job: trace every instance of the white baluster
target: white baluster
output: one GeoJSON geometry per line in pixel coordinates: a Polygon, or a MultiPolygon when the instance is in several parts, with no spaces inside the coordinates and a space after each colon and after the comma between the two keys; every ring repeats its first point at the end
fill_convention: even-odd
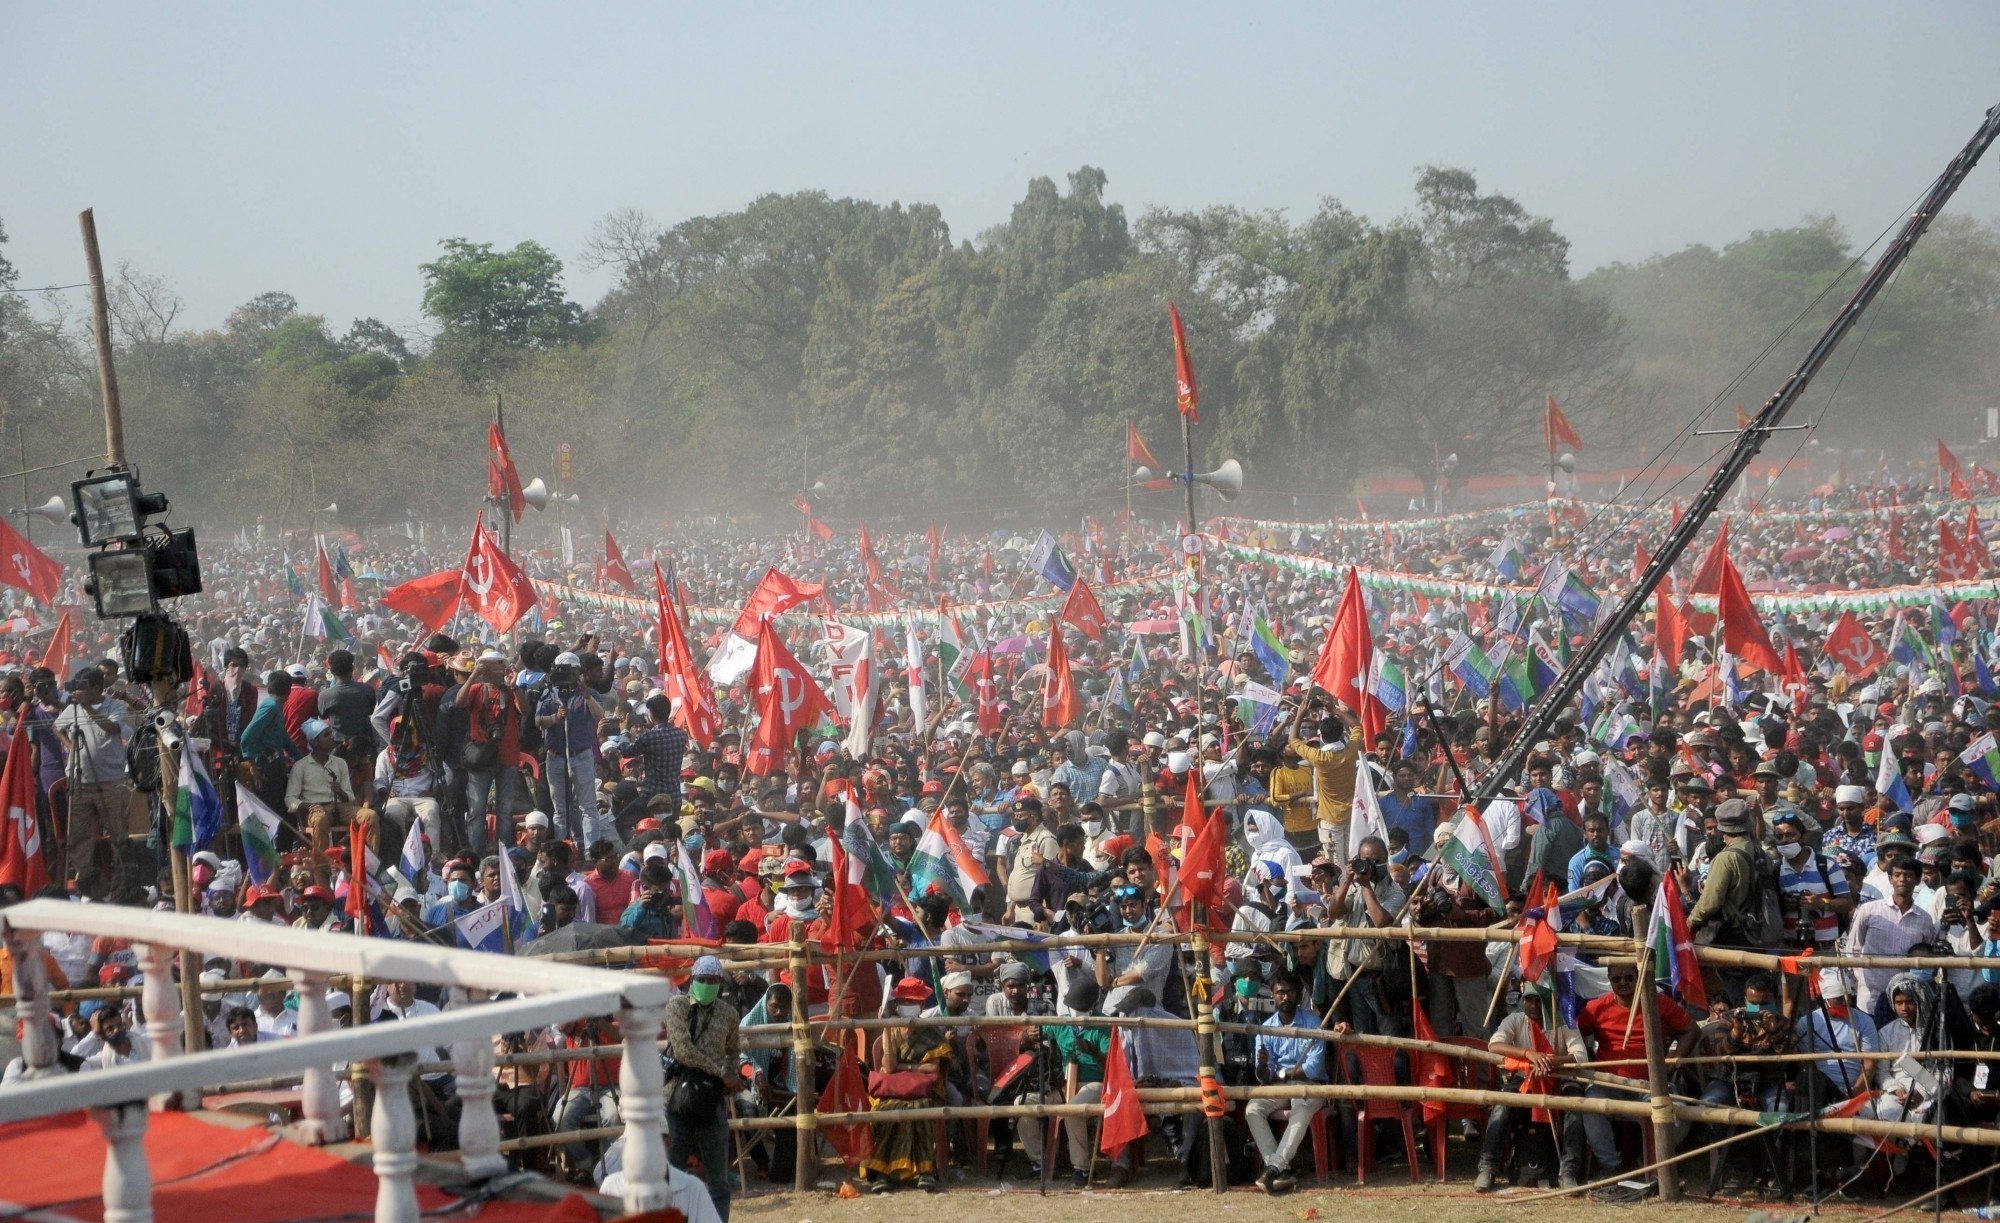
{"type": "MultiPolygon", "coordinates": [[[[179,989],[174,977],[177,959],[174,949],[156,944],[136,943],[133,949],[143,980],[141,1000],[145,1019],[145,1033],[150,1043],[150,1056],[155,1062],[184,1053],[184,1029],[179,989]]],[[[199,1107],[199,1093],[188,1091],[179,1093],[162,1093],[151,1098],[150,1105],[154,1112],[172,1108],[191,1109],[199,1107]]]]}
{"type": "Polygon", "coordinates": [[[101,1187],[104,1223],[153,1223],[152,1179],[144,1145],[149,1110],[145,1101],[89,1110],[108,1143],[101,1187]]]}
{"type": "MultiPolygon", "coordinates": [[[[507,1159],[499,1153],[500,1131],[493,1101],[496,1089],[493,1046],[489,1037],[453,1042],[451,1052],[460,1103],[459,1142],[462,1166],[467,1176],[478,1181],[507,1171],[507,1159]]],[[[487,999],[487,993],[454,985],[451,989],[451,1007],[456,1010],[487,999]]]]}
{"type": "Polygon", "coordinates": [[[31,1080],[53,1074],[60,1046],[57,1033],[51,1024],[47,974],[42,958],[43,948],[40,933],[8,927],[3,934],[14,964],[15,1007],[20,1026],[24,1077],[31,1080]]]}
{"type": "MultiPolygon", "coordinates": [[[[340,1109],[335,1069],[330,1065],[309,1067],[303,1073],[300,1121],[294,1130],[299,1141],[309,1145],[321,1145],[343,1141],[347,1138],[346,1120],[340,1109]]],[[[297,1036],[303,1037],[335,1030],[326,999],[327,976],[293,968],[287,971],[298,995],[297,1036]]]]}
{"type": "Polygon", "coordinates": [[[420,1212],[413,1178],[419,1162],[416,1152],[417,1125],[410,1096],[410,1082],[415,1063],[414,1054],[403,1054],[367,1063],[375,1094],[371,1125],[374,1170],[379,1182],[375,1216],[377,1223],[418,1223],[420,1212]]]}
{"type": "Polygon", "coordinates": [[[664,1074],[658,1042],[665,1006],[627,1007],[623,1009],[617,1019],[624,1045],[620,1071],[620,1113],[624,1126],[623,1170],[625,1181],[623,1204],[628,1214],[662,1209],[668,1203],[668,1165],[665,1142],[664,1074]]]}

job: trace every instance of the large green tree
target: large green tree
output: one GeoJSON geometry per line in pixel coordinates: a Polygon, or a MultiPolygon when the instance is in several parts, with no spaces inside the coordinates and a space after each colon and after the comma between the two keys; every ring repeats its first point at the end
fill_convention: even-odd
{"type": "Polygon", "coordinates": [[[562,262],[541,244],[527,240],[504,252],[496,252],[490,244],[449,237],[440,244],[445,251],[438,259],[420,266],[424,279],[423,310],[440,325],[435,354],[470,380],[483,381],[512,366],[526,353],[590,341],[597,331],[578,304],[566,298],[561,281],[562,262]]]}

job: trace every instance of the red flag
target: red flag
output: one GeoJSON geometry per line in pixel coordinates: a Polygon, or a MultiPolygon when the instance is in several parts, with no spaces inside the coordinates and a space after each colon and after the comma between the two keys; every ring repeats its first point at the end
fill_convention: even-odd
{"type": "Polygon", "coordinates": [[[1643,544],[1635,542],[1635,550],[1632,574],[1632,581],[1637,582],[1651,563],[1653,558],[1643,544]]]}
{"type": "Polygon", "coordinates": [[[1771,643],[1769,634],[1754,607],[1735,567],[1724,558],[1722,586],[1718,593],[1720,632],[1726,651],[1735,657],[1773,675],[1783,675],[1784,663],[1771,643]]]}
{"type": "Polygon", "coordinates": [[[1547,881],[1538,906],[1533,892],[1528,895],[1529,908],[1525,910],[1518,927],[1527,936],[1518,943],[1522,982],[1537,982],[1554,960],[1558,942],[1556,929],[1551,919],[1558,919],[1560,890],[1553,881],[1547,881]]]}
{"type": "Polygon", "coordinates": [[[499,422],[489,422],[489,464],[487,497],[506,508],[515,523],[519,522],[526,506],[521,480],[510,455],[504,433],[499,422]]]}
{"type": "Polygon", "coordinates": [[[1729,543],[1729,519],[1724,517],[1715,538],[1698,563],[1695,575],[1688,592],[1699,595],[1716,595],[1720,589],[1722,566],[1728,563],[1727,554],[1729,543]]]}
{"type": "Polygon", "coordinates": [[[1583,442],[1553,397],[1549,395],[1546,405],[1544,421],[1545,448],[1550,455],[1556,454],[1559,449],[1579,450],[1583,448],[1583,442]]]}
{"type": "Polygon", "coordinates": [[[1900,536],[1900,521],[1896,509],[1892,506],[1888,514],[1888,522],[1885,539],[1887,556],[1890,560],[1907,563],[1909,559],[1908,551],[1900,536]]]}
{"type": "Polygon", "coordinates": [[[1708,1004],[1702,972],[1688,924],[1678,882],[1673,872],[1662,874],[1659,890],[1659,901],[1667,916],[1668,930],[1673,943],[1671,966],[1673,981],[1685,1005],[1697,1011],[1705,1010],[1708,1004]]]}
{"type": "Polygon", "coordinates": [[[1809,696],[1809,685],[1805,668],[1792,643],[1787,639],[1784,652],[1784,668],[1781,686],[1782,690],[1790,694],[1795,715],[1803,715],[1807,707],[1809,696]]]}
{"type": "Polygon", "coordinates": [[[655,561],[660,673],[662,677],[662,689],[672,702],[673,720],[685,730],[695,745],[706,748],[713,742],[721,726],[721,718],[714,702],[713,692],[696,668],[680,618],[669,595],[660,566],[655,561]]]}
{"type": "Polygon", "coordinates": [[[1053,729],[1067,727],[1082,715],[1082,700],[1076,689],[1068,660],[1060,619],[1051,624],[1047,664],[1049,675],[1043,692],[1042,726],[1053,729]]]}
{"type": "Polygon", "coordinates": [[[1174,346],[1176,385],[1176,398],[1179,412],[1192,423],[1199,424],[1198,407],[1198,392],[1186,341],[1183,324],[1176,306],[1170,302],[1170,322],[1174,346]]]}
{"type": "MultiPolygon", "coordinates": [[[[879,923],[865,883],[865,871],[842,849],[837,836],[830,839],[833,890],[830,926],[841,950],[854,951],[864,947],[879,923]]],[[[849,811],[852,818],[860,818],[857,809],[850,806],[849,811]]]]}
{"type": "Polygon", "coordinates": [[[1687,637],[1685,611],[1663,586],[1656,589],[1656,618],[1655,633],[1657,650],[1668,667],[1677,673],[1681,663],[1683,647],[1687,637]]]}
{"type": "Polygon", "coordinates": [[[428,631],[436,632],[451,620],[461,603],[464,575],[461,570],[447,570],[410,580],[388,589],[379,597],[382,604],[392,610],[414,618],[428,631]]]}
{"type": "Polygon", "coordinates": [[[1735,406],[1736,428],[1739,432],[1749,430],[1753,419],[1746,413],[1743,405],[1739,400],[1735,406]]]}
{"type": "Polygon", "coordinates": [[[1350,566],[1346,587],[1311,676],[1312,683],[1345,703],[1361,717],[1363,744],[1371,743],[1387,721],[1387,711],[1373,694],[1364,690],[1373,664],[1374,646],[1357,570],[1350,566]]]}
{"type": "Polygon", "coordinates": [[[43,854],[36,811],[34,750],[31,735],[16,732],[10,740],[4,766],[0,771],[0,803],[4,803],[5,815],[4,827],[0,827],[0,882],[17,884],[29,896],[50,882],[43,854]]]}
{"type": "Polygon", "coordinates": [[[1163,473],[1166,469],[1152,454],[1143,439],[1135,424],[1128,421],[1128,461],[1139,466],[1146,467],[1156,475],[1163,473]]]}
{"type": "Polygon", "coordinates": [[[1978,575],[1978,559],[1962,542],[1953,530],[1948,519],[1939,519],[1937,523],[1939,536],[1938,555],[1938,580],[1943,581],[1955,581],[1968,580],[1978,575]]]}
{"type": "Polygon", "coordinates": [[[339,597],[338,586],[328,558],[324,550],[323,541],[315,539],[316,557],[317,581],[321,595],[329,606],[339,606],[339,597]]]}
{"type": "MultiPolygon", "coordinates": [[[[1420,1051],[1413,1054],[1414,1063],[1411,1068],[1413,1084],[1426,1089],[1452,1088],[1457,1085],[1451,1059],[1439,1054],[1420,1051]]],[[[1436,1042],[1438,1037],[1427,1016],[1427,1006],[1419,1005],[1413,1008],[1414,1038],[1420,1041],[1436,1042]]],[[[1442,1118],[1448,1107],[1443,1101],[1426,1098],[1421,1105],[1426,1123],[1442,1118]]]]}
{"type": "Polygon", "coordinates": [[[1189,770],[1181,823],[1195,831],[1183,852],[1180,876],[1182,893],[1187,902],[1218,906],[1223,903],[1223,887],[1228,877],[1223,851],[1228,821],[1219,812],[1212,816],[1204,814],[1201,799],[1201,769],[1192,766],[1189,770]]]}
{"type": "Polygon", "coordinates": [[[775,630],[773,622],[767,619],[760,626],[752,680],[759,716],[747,762],[748,771],[754,775],[767,775],[785,768],[786,757],[797,733],[817,723],[833,707],[816,683],[785,646],[775,630]]]}
{"type": "Polygon", "coordinates": [[[1975,463],[1970,465],[1971,481],[1976,492],[1983,494],[1992,494],[2000,491],[2000,478],[1979,464],[1975,463]]]}
{"type": "MultiPolygon", "coordinates": [[[[867,1112],[869,1107],[864,1076],[851,1049],[843,1048],[834,1072],[819,1097],[817,1112],[824,1114],[854,1113],[867,1112]]],[[[818,1131],[836,1150],[851,1170],[873,1153],[872,1128],[867,1122],[849,1125],[828,1125],[819,1127],[818,1131]]]]}
{"type": "Polygon", "coordinates": [[[760,625],[766,618],[778,615],[800,604],[821,596],[824,589],[823,584],[815,582],[798,582],[774,568],[770,568],[750,595],[730,631],[747,640],[756,640],[760,625]]]}
{"type": "Polygon", "coordinates": [[[461,572],[463,601],[498,633],[506,633],[538,602],[533,586],[525,574],[484,529],[483,522],[476,521],[471,544],[461,572]]]}
{"type": "Polygon", "coordinates": [[[1984,541],[1977,515],[1976,506],[1968,506],[1966,523],[1960,539],[1961,547],[1973,557],[1980,571],[1990,569],[1992,565],[1991,553],[1984,541]]]}
{"type": "Polygon", "coordinates": [[[352,578],[344,577],[340,579],[340,598],[339,605],[342,610],[353,610],[360,606],[359,596],[352,578]]]}
{"type": "Polygon", "coordinates": [[[1102,1098],[1104,1108],[1100,1128],[1099,1150],[1114,1157],[1129,1143],[1143,1139],[1149,1128],[1124,1050],[1122,1028],[1113,1025],[1105,1062],[1102,1098]]]}
{"type": "Polygon", "coordinates": [[[934,587],[937,583],[937,564],[939,560],[943,533],[934,519],[929,524],[925,534],[927,554],[926,583],[934,587]]]}
{"type": "Polygon", "coordinates": [[[999,708],[1001,704],[990,651],[982,650],[973,657],[966,676],[975,700],[978,732],[983,735],[994,734],[1001,730],[1003,721],[999,708]]]}
{"type": "Polygon", "coordinates": [[[71,613],[65,609],[61,614],[42,657],[40,665],[47,668],[56,676],[59,683],[66,682],[72,645],[73,626],[71,613]]]}
{"type": "Polygon", "coordinates": [[[1971,500],[1974,494],[1972,490],[1966,483],[1958,470],[1955,469],[1949,473],[1948,484],[1948,492],[1951,499],[1956,500],[1971,500]]]}
{"type": "Polygon", "coordinates": [[[1093,641],[1102,641],[1106,620],[1100,604],[1090,590],[1086,581],[1080,575],[1074,583],[1059,613],[1059,621],[1073,624],[1093,641]]]}
{"type": "Polygon", "coordinates": [[[602,577],[621,586],[629,593],[636,595],[637,591],[633,576],[608,526],[605,531],[605,559],[601,572],[602,577]]]}
{"type": "Polygon", "coordinates": [[[0,584],[24,590],[45,605],[52,605],[59,591],[63,566],[40,551],[5,519],[0,517],[0,584]]]}
{"type": "Polygon", "coordinates": [[[1837,662],[1851,679],[1859,680],[1874,672],[1887,660],[1888,654],[1863,629],[1853,613],[1849,611],[1843,613],[1830,632],[1823,647],[1826,654],[1837,662]]]}
{"type": "Polygon", "coordinates": [[[1937,469],[1942,473],[1956,475],[1960,470],[1960,462],[1950,449],[1939,439],[1936,444],[1937,452],[1937,469]]]}

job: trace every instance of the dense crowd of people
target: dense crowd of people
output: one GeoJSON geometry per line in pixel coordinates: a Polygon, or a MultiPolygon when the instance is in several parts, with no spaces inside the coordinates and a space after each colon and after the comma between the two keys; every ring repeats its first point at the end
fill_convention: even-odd
{"type": "MultiPolygon", "coordinates": [[[[1018,1027],[916,1023],[824,1040],[811,1082],[862,1083],[851,1102],[884,1115],[845,1156],[867,1190],[936,1186],[994,1152],[1003,1175],[1125,1185],[1141,1170],[1144,1142],[1102,1154],[1090,1118],[938,1127],[893,1116],[925,1104],[1101,1102],[1108,1078],[1193,1086],[1208,1060],[1227,1084],[1464,1082],[1416,1044],[1386,1052],[1297,1030],[1458,1042],[1504,1056],[1501,1088],[1643,1100],[1648,988],[1681,1094],[1736,1108],[1990,1126],[2000,1117],[2000,968],[1815,970],[1801,955],[2000,954],[1991,662],[1995,603],[1953,596],[1889,602],[1837,597],[1938,578],[1937,517],[1952,514],[1947,550],[1979,536],[1963,505],[1892,487],[1742,508],[1664,614],[1643,616],[1473,821],[1464,801],[1505,751],[1547,676],[1506,661],[1534,655],[1558,670],[1636,573],[1665,519],[1569,506],[1396,523],[1220,524],[1201,568],[1140,523],[1090,523],[1057,541],[1106,609],[1102,626],[1058,618],[1064,600],[1003,536],[878,535],[860,547],[799,536],[669,534],[650,547],[703,665],[769,568],[822,588],[779,620],[777,637],[827,688],[838,684],[823,623],[860,623],[887,660],[872,727],[822,719],[768,763],[748,749],[768,696],[746,675],[713,687],[717,723],[702,741],[664,682],[654,586],[530,551],[539,606],[505,636],[467,615],[426,629],[362,594],[457,562],[401,532],[342,541],[330,615],[299,611],[313,541],[252,538],[209,560],[209,593],[178,605],[200,672],[172,697],[227,810],[178,895],[164,853],[175,838],[145,691],[80,624],[74,665],[14,667],[0,685],[10,735],[31,751],[49,882],[37,894],[517,953],[649,941],[707,940],[716,954],[680,965],[666,1025],[672,1165],[698,1171],[721,1218],[746,1178],[792,1179],[792,1130],[728,1131],[726,1117],[797,1108],[790,1044],[757,1033],[792,1016],[1021,1016],[1018,1027]],[[1791,674],[1752,668],[1704,600],[1714,553],[1754,591],[1837,596],[1759,624],[1791,674]],[[1370,678],[1336,693],[1315,666],[1343,603],[1345,566],[1449,584],[1366,586],[1370,678]],[[793,973],[731,950],[790,943],[801,930],[818,947],[910,953],[793,973]],[[1189,1018],[1211,979],[1221,1048],[1203,1052],[1190,1029],[1074,1022],[1090,1016],[1189,1018]],[[1497,929],[1491,942],[1314,938],[1310,932],[1399,925],[1497,929]],[[1020,955],[979,950],[998,939],[1150,932],[1145,943],[1020,955]],[[1181,869],[1211,821],[1225,878],[1196,910],[1181,869]],[[1650,942],[1641,964],[1580,941],[1537,956],[1536,929],[1650,942]],[[1044,716],[1057,662],[1076,678],[1077,716],[1044,716]],[[991,660],[993,692],[972,694],[945,650],[991,660]],[[1771,968],[1695,962],[1705,945],[1776,954],[1771,968]],[[1195,923],[1218,936],[1208,962],[1171,936],[1195,923]],[[1828,648],[1849,611],[1873,652],[1828,648]]],[[[1577,1186],[1659,1158],[1612,1116],[1505,1107],[1420,1128],[1419,1147],[1459,1140],[1482,1193],[1505,1183],[1577,1186]]],[[[1879,1189],[1916,1161],[1956,1172],[1962,1149],[1787,1129],[1726,1146],[1710,1181],[1783,1195],[1879,1189]]],[[[1225,1127],[1234,1172],[1275,1194],[1296,1186],[1302,1149],[1360,1152],[1378,1113],[1307,1095],[1247,1101],[1225,1127]]],[[[581,1057],[551,1066],[501,1066],[497,1106],[514,1134],[581,1130],[616,1117],[616,1061],[581,1057]]],[[[297,1024],[292,983],[270,966],[214,960],[204,980],[258,979],[258,988],[205,999],[212,1047],[288,1038],[297,1024]]],[[[136,1001],[65,1006],[62,1065],[80,1071],[147,1057],[136,1001]]],[[[46,956],[57,985],[134,983],[131,947],[50,934],[46,956]]],[[[368,998],[328,997],[339,1023],[411,1017],[446,1003],[428,990],[388,984],[368,998]]],[[[1183,1181],[1208,1180],[1200,1112],[1151,1118],[1183,1181]]],[[[494,1037],[501,1054],[615,1044],[608,1022],[494,1037]]],[[[413,1084],[431,1146],[451,1144],[458,1101],[450,1073],[413,1084]]],[[[540,1166],[615,1186],[620,1148],[575,1140],[540,1166]]],[[[1676,1136],[1688,1147],[1727,1135],[1705,1123],[1676,1136]]]]}

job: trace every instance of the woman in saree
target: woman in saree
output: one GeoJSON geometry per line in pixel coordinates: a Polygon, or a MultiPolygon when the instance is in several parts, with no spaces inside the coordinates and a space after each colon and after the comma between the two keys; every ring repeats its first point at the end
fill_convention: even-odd
{"type": "MultiPolygon", "coordinates": [[[[945,1083],[952,1059],[949,1030],[940,1026],[902,1026],[883,1029],[876,1040],[868,1086],[871,1111],[891,1117],[899,1111],[940,1106],[944,1103],[945,1083]]],[[[887,1119],[871,1123],[872,1153],[860,1163],[860,1176],[870,1193],[885,1193],[893,1187],[910,1185],[927,1190],[935,1189],[938,1127],[931,1121],[899,1122],[887,1119]]],[[[918,1017],[933,994],[929,986],[917,978],[903,978],[892,991],[891,1004],[897,1017],[911,1019],[918,1017]]]]}

